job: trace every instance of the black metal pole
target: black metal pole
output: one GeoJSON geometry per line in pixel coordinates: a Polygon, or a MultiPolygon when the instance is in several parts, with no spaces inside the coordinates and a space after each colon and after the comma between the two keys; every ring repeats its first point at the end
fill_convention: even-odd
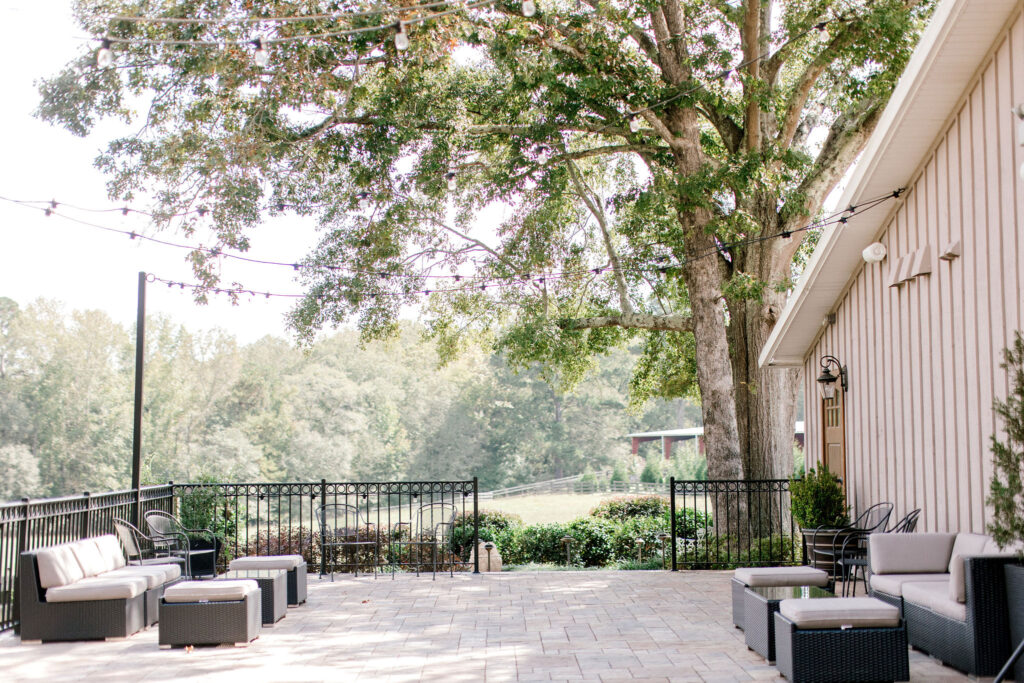
{"type": "Polygon", "coordinates": [[[1012,668],[1024,653],[1024,641],[1023,639],[1014,652],[1001,669],[994,680],[994,683],[1002,683],[1009,674],[1010,676],[1012,668]]]}
{"type": "Polygon", "coordinates": [[[474,574],[479,574],[479,507],[478,503],[479,483],[478,477],[473,477],[473,504],[474,524],[473,549],[474,559],[474,574]]]}
{"type": "Polygon", "coordinates": [[[676,510],[676,494],[675,477],[670,477],[670,524],[672,561],[671,563],[672,571],[678,571],[677,560],[677,533],[676,510]]]}
{"type": "Polygon", "coordinates": [[[143,403],[143,376],[144,360],[146,272],[138,272],[138,300],[137,313],[135,387],[132,456],[132,481],[131,486],[135,493],[135,523],[138,528],[142,528],[141,481],[141,447],[143,403]]]}

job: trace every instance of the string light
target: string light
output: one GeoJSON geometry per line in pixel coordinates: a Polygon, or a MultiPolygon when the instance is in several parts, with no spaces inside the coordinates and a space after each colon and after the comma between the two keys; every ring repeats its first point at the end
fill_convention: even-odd
{"type": "Polygon", "coordinates": [[[640,116],[635,114],[634,114],[629,116],[629,128],[631,132],[637,132],[641,129],[640,116]]]}
{"type": "Polygon", "coordinates": [[[112,65],[114,57],[111,47],[111,42],[109,38],[105,38],[101,40],[101,45],[96,54],[96,63],[99,68],[107,68],[112,65]]]}
{"type": "Polygon", "coordinates": [[[255,49],[253,57],[256,65],[262,68],[268,67],[270,60],[269,52],[265,49],[262,38],[257,38],[251,42],[255,49]]]}
{"type": "Polygon", "coordinates": [[[522,15],[527,18],[533,17],[536,12],[536,4],[531,0],[523,0],[521,7],[522,11],[522,15]]]}
{"type": "Polygon", "coordinates": [[[447,184],[447,188],[449,191],[453,191],[457,190],[457,174],[453,171],[448,171],[444,176],[447,184]]]}
{"type": "Polygon", "coordinates": [[[401,51],[408,50],[410,43],[408,35],[405,30],[404,22],[400,21],[395,24],[396,32],[394,39],[394,43],[397,50],[401,51]]]}

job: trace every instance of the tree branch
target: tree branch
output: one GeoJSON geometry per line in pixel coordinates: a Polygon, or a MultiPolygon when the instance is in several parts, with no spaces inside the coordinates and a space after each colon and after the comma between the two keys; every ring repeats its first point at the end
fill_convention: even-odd
{"type": "Polygon", "coordinates": [[[760,11],[761,0],[746,0],[744,21],[742,35],[744,62],[749,62],[746,68],[750,77],[749,84],[744,86],[748,100],[744,126],[747,136],[747,150],[758,150],[761,144],[760,105],[756,96],[756,81],[760,79],[760,60],[756,58],[760,55],[760,11]]]}

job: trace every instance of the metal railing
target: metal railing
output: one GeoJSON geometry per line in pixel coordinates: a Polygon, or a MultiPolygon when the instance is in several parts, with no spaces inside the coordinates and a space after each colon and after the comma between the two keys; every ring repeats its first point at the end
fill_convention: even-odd
{"type": "Polygon", "coordinates": [[[736,480],[684,481],[671,478],[669,486],[671,517],[671,536],[672,570],[676,572],[680,567],[700,569],[799,564],[801,559],[798,531],[791,514],[789,480],[736,480]]]}
{"type": "Polygon", "coordinates": [[[137,499],[141,500],[142,512],[153,510],[171,511],[173,503],[172,487],[167,485],[142,488],[141,492],[130,490],[97,494],[85,493],[81,495],[39,500],[24,499],[19,502],[0,504],[0,631],[7,630],[15,626],[18,620],[15,597],[16,591],[16,571],[19,555],[24,551],[114,532],[113,517],[136,519],[137,499]]]}
{"type": "MultiPolygon", "coordinates": [[[[418,510],[425,505],[443,503],[454,505],[457,511],[456,523],[446,549],[452,551],[442,559],[446,571],[452,563],[466,569],[470,547],[475,548],[478,540],[478,485],[475,479],[464,481],[404,482],[326,482],[310,483],[174,484],[174,493],[183,522],[188,526],[189,498],[197,496],[201,503],[209,506],[212,493],[212,514],[202,521],[224,540],[223,552],[219,554],[219,568],[223,568],[232,557],[262,555],[298,554],[303,556],[311,569],[318,568],[322,573],[370,567],[385,569],[420,568],[420,563],[402,551],[410,542],[408,535],[415,532],[418,510]],[[316,510],[327,504],[350,505],[358,509],[363,520],[371,525],[378,546],[365,549],[348,559],[322,552],[316,510]]],[[[473,571],[478,571],[478,560],[474,555],[473,571]]]]}

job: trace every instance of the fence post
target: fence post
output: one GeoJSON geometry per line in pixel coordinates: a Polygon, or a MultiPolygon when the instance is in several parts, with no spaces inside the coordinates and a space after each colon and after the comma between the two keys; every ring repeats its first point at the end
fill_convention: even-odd
{"type": "Polygon", "coordinates": [[[89,491],[83,492],[84,502],[84,509],[79,538],[86,538],[90,535],[89,531],[90,527],[90,517],[91,499],[89,491]]]}
{"type": "Polygon", "coordinates": [[[677,538],[676,505],[676,499],[675,478],[673,475],[670,479],[670,534],[671,532],[672,571],[678,571],[677,562],[677,538]]]}
{"type": "Polygon", "coordinates": [[[473,477],[474,495],[474,531],[473,544],[474,566],[474,574],[479,574],[479,518],[478,495],[479,488],[478,477],[473,477]]]}
{"type": "MultiPolygon", "coordinates": [[[[321,568],[320,575],[321,579],[326,573],[326,555],[324,541],[322,534],[320,539],[321,551],[321,568]]],[[[326,507],[326,480],[325,478],[321,480],[321,508],[326,507]]]]}

